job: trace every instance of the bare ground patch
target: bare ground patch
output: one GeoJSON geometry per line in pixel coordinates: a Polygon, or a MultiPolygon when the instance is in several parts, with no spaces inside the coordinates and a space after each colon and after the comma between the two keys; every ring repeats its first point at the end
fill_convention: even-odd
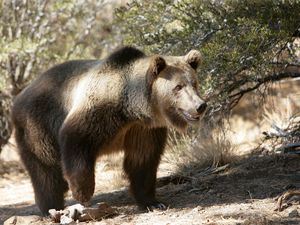
{"type": "MultiPolygon", "coordinates": [[[[157,190],[158,198],[171,206],[165,211],[144,212],[137,209],[132,198],[128,193],[127,187],[116,190],[110,182],[112,178],[101,179],[101,174],[120,173],[120,168],[116,167],[111,171],[107,168],[98,170],[96,192],[93,198],[93,203],[106,202],[118,212],[117,216],[99,221],[92,221],[87,224],[212,224],[300,224],[300,204],[295,200],[286,205],[282,212],[275,211],[278,196],[288,189],[295,188],[300,188],[300,156],[284,155],[264,155],[260,153],[255,153],[241,159],[220,170],[198,170],[186,169],[194,172],[178,171],[176,176],[183,179],[159,180],[157,190]],[[101,189],[103,185],[107,187],[101,189]]],[[[34,206],[32,190],[28,178],[22,169],[17,167],[5,176],[1,172],[0,191],[0,199],[2,199],[0,207],[0,225],[6,219],[13,215],[39,215],[38,209],[34,206]],[[12,196],[9,200],[5,200],[7,195],[12,196]]],[[[73,200],[68,200],[66,204],[74,204],[73,200]]],[[[51,224],[46,219],[43,224],[51,224]]]]}

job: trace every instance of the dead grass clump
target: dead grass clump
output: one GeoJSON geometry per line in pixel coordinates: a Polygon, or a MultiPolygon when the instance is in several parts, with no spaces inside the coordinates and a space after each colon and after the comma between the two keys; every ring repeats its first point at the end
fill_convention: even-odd
{"type": "Polygon", "coordinates": [[[263,133],[265,136],[260,144],[262,148],[268,151],[279,151],[292,150],[296,148],[300,147],[300,113],[299,109],[295,108],[292,103],[290,99],[286,98],[285,101],[285,107],[269,107],[264,107],[264,120],[266,124],[267,129],[263,133]]]}
{"type": "Polygon", "coordinates": [[[98,188],[102,190],[102,191],[105,190],[110,191],[113,189],[119,189],[123,187],[128,186],[128,182],[126,177],[122,169],[122,166],[124,154],[122,152],[118,153],[104,156],[99,159],[96,165],[96,172],[98,188]]]}
{"type": "Polygon", "coordinates": [[[191,130],[186,134],[180,135],[175,131],[171,131],[169,137],[169,146],[164,158],[167,162],[177,166],[178,169],[183,170],[195,169],[195,167],[199,168],[210,167],[216,167],[224,165],[233,161],[234,159],[233,153],[234,147],[231,142],[226,135],[226,131],[223,125],[209,124],[203,124],[199,129],[195,130],[196,129],[191,130]]]}

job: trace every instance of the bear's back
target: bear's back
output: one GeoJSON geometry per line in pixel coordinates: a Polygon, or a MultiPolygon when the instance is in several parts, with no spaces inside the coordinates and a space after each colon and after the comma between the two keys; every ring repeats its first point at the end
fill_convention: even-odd
{"type": "Polygon", "coordinates": [[[75,79],[81,75],[96,67],[102,63],[98,60],[72,60],[74,61],[69,61],[55,66],[51,68],[42,74],[22,91],[15,99],[15,105],[20,105],[25,108],[27,102],[28,103],[34,101],[40,96],[43,95],[44,97],[48,96],[57,95],[62,91],[63,85],[67,85],[71,79],[75,79]]]}
{"type": "Polygon", "coordinates": [[[13,113],[13,119],[19,121],[24,121],[24,118],[37,118],[41,117],[41,120],[45,120],[56,117],[61,122],[67,114],[65,107],[64,96],[68,96],[68,87],[71,80],[78,79],[81,75],[88,74],[90,70],[93,70],[103,63],[99,60],[73,60],[75,61],[70,61],[54,66],[42,74],[22,91],[14,100],[13,113]]]}
{"type": "Polygon", "coordinates": [[[68,61],[61,64],[54,66],[45,72],[41,75],[40,79],[46,79],[43,77],[47,77],[55,79],[57,84],[64,82],[67,79],[73,78],[77,76],[81,75],[96,67],[101,64],[102,61],[98,60],[71,60],[73,61],[68,61]]]}

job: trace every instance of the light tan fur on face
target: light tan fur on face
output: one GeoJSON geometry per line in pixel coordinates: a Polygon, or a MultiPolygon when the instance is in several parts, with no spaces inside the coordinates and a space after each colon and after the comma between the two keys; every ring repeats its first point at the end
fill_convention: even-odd
{"type": "Polygon", "coordinates": [[[197,67],[201,60],[201,56],[199,52],[195,50],[191,50],[186,56],[180,57],[164,57],[166,61],[167,66],[160,74],[153,86],[154,95],[157,96],[158,107],[163,118],[165,118],[165,123],[170,125],[181,131],[186,129],[188,124],[195,124],[199,120],[201,116],[197,111],[198,107],[205,102],[200,97],[198,91],[198,84],[196,76],[196,72],[193,66],[197,67]]]}

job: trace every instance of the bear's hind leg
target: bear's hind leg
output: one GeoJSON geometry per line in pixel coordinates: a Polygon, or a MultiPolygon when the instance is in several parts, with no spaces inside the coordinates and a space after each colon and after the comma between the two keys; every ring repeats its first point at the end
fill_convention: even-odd
{"type": "Polygon", "coordinates": [[[153,210],[155,208],[164,209],[167,207],[155,199],[155,194],[156,176],[157,170],[160,160],[162,154],[165,146],[167,135],[167,130],[164,128],[150,129],[146,129],[141,127],[137,127],[132,129],[127,133],[125,141],[125,150],[124,169],[130,181],[130,187],[131,191],[137,202],[139,206],[145,209],[153,210]]]}
{"type": "Polygon", "coordinates": [[[31,179],[35,195],[35,199],[36,203],[44,216],[49,214],[48,210],[53,208],[58,210],[64,208],[64,194],[68,189],[68,185],[63,177],[61,168],[59,164],[59,160],[57,160],[57,164],[46,164],[40,157],[47,157],[47,155],[44,151],[45,156],[40,156],[44,154],[36,155],[34,150],[34,146],[30,146],[30,144],[24,134],[24,130],[20,127],[16,127],[15,132],[16,136],[16,140],[18,145],[21,159],[28,172],[31,179]]]}

